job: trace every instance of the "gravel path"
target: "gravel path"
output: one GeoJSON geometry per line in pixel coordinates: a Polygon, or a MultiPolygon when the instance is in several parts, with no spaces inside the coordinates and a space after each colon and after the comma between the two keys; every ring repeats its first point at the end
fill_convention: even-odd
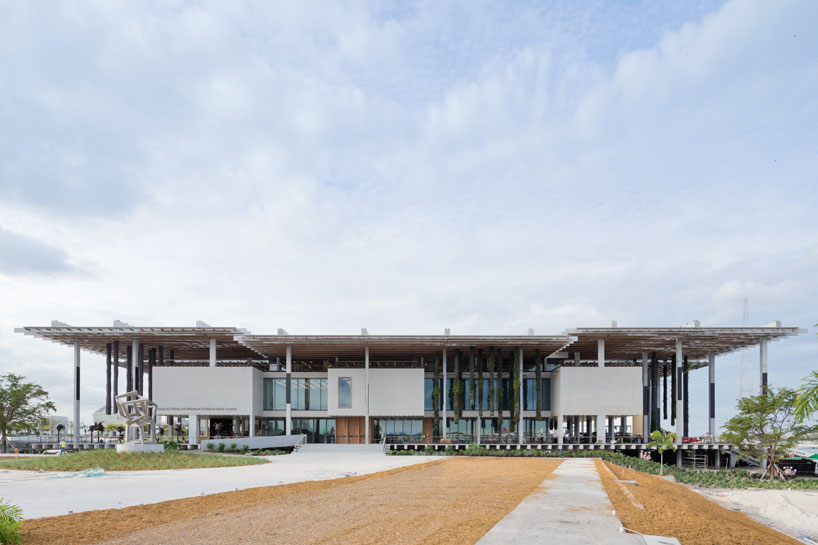
{"type": "Polygon", "coordinates": [[[50,544],[75,545],[84,543],[129,544],[213,544],[233,545],[263,543],[342,544],[411,544],[472,545],[535,489],[559,464],[561,460],[541,459],[452,458],[365,476],[252,489],[109,511],[98,511],[28,521],[23,525],[26,545],[50,544]]]}

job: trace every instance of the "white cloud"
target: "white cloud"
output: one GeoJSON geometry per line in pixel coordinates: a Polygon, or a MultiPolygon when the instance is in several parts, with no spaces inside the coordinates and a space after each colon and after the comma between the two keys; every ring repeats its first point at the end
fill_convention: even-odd
{"type": "MultiPolygon", "coordinates": [[[[691,3],[659,13],[649,6],[602,8],[423,4],[397,13],[364,4],[307,9],[293,5],[115,6],[104,4],[48,10],[16,6],[0,30],[0,225],[65,252],[61,259],[87,274],[46,277],[0,275],[0,358],[49,386],[67,413],[70,375],[54,374],[70,362],[69,351],[10,334],[12,327],[61,319],[73,324],[105,324],[116,318],[136,324],[191,324],[197,319],[269,333],[282,326],[293,332],[441,332],[550,332],[617,319],[621,325],[677,325],[699,318],[707,325],[739,324],[743,297],[750,297],[752,316],[804,326],[817,321],[803,302],[815,299],[817,161],[815,157],[818,77],[810,3],[770,5],[735,2],[719,8],[691,3]]],[[[817,354],[813,338],[782,342],[789,383],[803,376],[817,354]]],[[[87,410],[101,405],[101,366],[89,357],[87,410]]]]}

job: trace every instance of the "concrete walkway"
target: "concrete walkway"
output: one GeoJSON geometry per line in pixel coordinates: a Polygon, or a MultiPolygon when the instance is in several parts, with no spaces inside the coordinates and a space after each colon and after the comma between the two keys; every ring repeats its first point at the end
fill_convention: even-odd
{"type": "Polygon", "coordinates": [[[334,479],[352,475],[362,475],[432,461],[440,458],[433,456],[385,456],[378,445],[306,445],[294,454],[268,457],[271,463],[239,467],[174,470],[105,472],[96,476],[91,473],[62,473],[0,470],[0,497],[21,507],[25,518],[37,518],[93,510],[124,507],[249,488],[307,481],[334,479]]]}
{"type": "Polygon", "coordinates": [[[621,524],[613,512],[613,508],[604,489],[593,460],[569,458],[563,461],[557,469],[534,492],[521,502],[519,506],[506,516],[479,541],[477,545],[533,545],[547,542],[568,545],[604,544],[609,545],[633,545],[645,542],[637,536],[620,532],[621,524]]]}

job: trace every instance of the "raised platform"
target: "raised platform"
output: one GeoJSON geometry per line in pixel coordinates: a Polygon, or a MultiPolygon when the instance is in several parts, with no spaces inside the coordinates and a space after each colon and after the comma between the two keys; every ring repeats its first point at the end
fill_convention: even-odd
{"type": "Polygon", "coordinates": [[[116,445],[116,451],[120,453],[141,452],[158,453],[162,453],[166,450],[164,444],[160,443],[125,443],[116,445]]]}
{"type": "MultiPolygon", "coordinates": [[[[480,443],[481,447],[491,450],[536,450],[559,451],[587,450],[598,451],[627,451],[652,450],[646,443],[590,444],[584,443],[574,443],[561,445],[554,443],[480,443]]],[[[469,445],[465,443],[393,443],[384,445],[386,450],[424,450],[428,445],[437,450],[442,450],[448,447],[452,447],[456,450],[466,449],[469,445]]],[[[681,451],[722,451],[727,452],[733,449],[733,445],[724,443],[686,443],[676,447],[681,451]]]]}

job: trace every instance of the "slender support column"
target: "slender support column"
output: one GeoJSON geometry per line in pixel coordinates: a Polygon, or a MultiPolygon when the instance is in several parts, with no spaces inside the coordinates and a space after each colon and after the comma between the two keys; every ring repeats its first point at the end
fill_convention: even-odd
{"type": "Polygon", "coordinates": [[[285,431],[286,435],[291,435],[292,427],[291,392],[292,355],[292,346],[289,344],[286,348],[286,404],[285,427],[285,431]]]}
{"type": "Polygon", "coordinates": [[[598,365],[600,368],[605,367],[605,339],[598,339],[598,365]]]}
{"type": "Polygon", "coordinates": [[[605,415],[596,415],[596,434],[597,442],[603,444],[606,442],[606,436],[605,415]]]}
{"type": "MultiPolygon", "coordinates": [[[[642,352],[642,376],[643,398],[643,420],[642,431],[643,441],[646,442],[649,440],[650,430],[650,388],[648,356],[647,352],[642,352]]],[[[636,434],[636,429],[632,431],[636,434]]]]}
{"type": "Polygon", "coordinates": [[[519,444],[523,444],[524,440],[524,433],[523,426],[524,420],[523,416],[524,400],[524,382],[523,373],[524,367],[523,363],[524,359],[523,349],[520,347],[518,351],[519,355],[519,378],[520,382],[519,395],[519,406],[520,420],[518,423],[519,444]]]}
{"type": "Polygon", "coordinates": [[[614,417],[612,416],[608,416],[608,428],[609,440],[612,445],[615,439],[614,421],[614,417]]]}
{"type": "Polygon", "coordinates": [[[370,444],[370,429],[369,422],[370,424],[369,411],[369,359],[370,357],[368,344],[365,348],[365,371],[364,376],[365,398],[365,443],[370,444]]]}
{"type": "Polygon", "coordinates": [[[620,419],[620,431],[621,435],[625,436],[627,429],[627,417],[625,416],[621,416],[620,419]]]}
{"type": "Polygon", "coordinates": [[[563,447],[564,437],[563,416],[559,413],[556,417],[558,447],[563,447]]]}
{"type": "Polygon", "coordinates": [[[232,435],[238,437],[240,436],[240,426],[239,421],[240,421],[238,416],[234,416],[233,419],[233,426],[232,435]]]}
{"type": "Polygon", "coordinates": [[[188,444],[193,446],[198,444],[198,415],[190,414],[188,420],[188,444]]]}
{"type": "Polygon", "coordinates": [[[149,356],[147,372],[148,384],[148,398],[151,399],[153,398],[153,368],[156,361],[156,348],[151,348],[149,352],[149,356]]]}
{"type": "MultiPolygon", "coordinates": [[[[681,338],[676,338],[676,351],[675,368],[677,388],[676,389],[676,398],[674,401],[676,404],[676,444],[681,446],[683,434],[683,383],[683,351],[681,338]]],[[[678,461],[682,460],[679,456],[678,461]]]]}
{"type": "Polygon", "coordinates": [[[209,344],[209,367],[216,367],[217,350],[216,349],[216,339],[210,339],[209,344]]]}
{"type": "Polygon", "coordinates": [[[715,420],[715,355],[711,353],[708,356],[709,386],[709,433],[712,439],[715,440],[716,427],[715,420]]]}
{"type": "MultiPolygon", "coordinates": [[[[119,394],[119,341],[114,341],[113,346],[113,396],[114,400],[119,394]]],[[[113,408],[113,413],[118,415],[118,408],[114,401],[113,408]]]]}
{"type": "Polygon", "coordinates": [[[140,394],[142,393],[141,386],[141,380],[142,362],[141,357],[143,354],[143,349],[141,343],[135,339],[132,346],[132,363],[134,372],[133,373],[133,388],[140,394]]]}
{"type": "Polygon", "coordinates": [[[75,450],[79,450],[81,429],[80,426],[80,341],[75,338],[74,343],[74,392],[73,417],[74,421],[73,446],[75,450]]]}
{"type": "Polygon", "coordinates": [[[766,393],[768,381],[768,359],[767,340],[760,340],[760,393],[766,393]]]}
{"type": "Polygon", "coordinates": [[[442,436],[445,440],[447,436],[447,421],[448,423],[447,414],[448,402],[447,379],[447,350],[444,349],[442,353],[442,365],[443,369],[442,380],[442,411],[443,415],[442,432],[442,436]]]}
{"type": "Polygon", "coordinates": [[[106,387],[105,410],[106,415],[110,415],[112,410],[111,395],[112,364],[112,347],[111,343],[106,343],[106,387]]]}
{"type": "Polygon", "coordinates": [[[139,394],[143,395],[144,391],[145,375],[145,363],[144,344],[139,344],[138,376],[139,394]]]}
{"type": "Polygon", "coordinates": [[[130,392],[133,391],[133,348],[133,346],[126,347],[126,392],[130,392]]]}
{"type": "Polygon", "coordinates": [[[255,415],[250,413],[249,418],[249,437],[255,437],[256,433],[256,426],[255,415]]]}

